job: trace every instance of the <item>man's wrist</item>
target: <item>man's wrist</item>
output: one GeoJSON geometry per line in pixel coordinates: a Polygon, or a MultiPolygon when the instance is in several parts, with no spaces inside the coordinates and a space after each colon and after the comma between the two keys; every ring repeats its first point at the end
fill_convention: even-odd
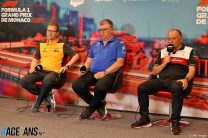
{"type": "Polygon", "coordinates": [[[186,77],[185,78],[187,81],[188,83],[190,80],[190,78],[186,77]]]}
{"type": "Polygon", "coordinates": [[[70,67],[69,65],[64,66],[67,67],[68,70],[70,67]]]}
{"type": "Polygon", "coordinates": [[[104,73],[104,75],[107,75],[108,73],[109,72],[105,70],[104,73]]]}

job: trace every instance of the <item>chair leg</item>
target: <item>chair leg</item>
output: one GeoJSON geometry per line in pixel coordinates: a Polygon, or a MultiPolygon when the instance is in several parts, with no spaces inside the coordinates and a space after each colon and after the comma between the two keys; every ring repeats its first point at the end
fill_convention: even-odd
{"type": "Polygon", "coordinates": [[[114,113],[110,113],[108,112],[106,116],[103,118],[102,117],[98,112],[93,113],[90,117],[90,119],[94,119],[101,120],[105,121],[110,120],[120,119],[121,117],[121,115],[119,114],[114,113]]]}
{"type": "Polygon", "coordinates": [[[104,103],[104,107],[105,109],[107,114],[103,117],[98,111],[97,111],[90,116],[90,119],[93,119],[106,120],[104,121],[109,120],[120,119],[121,117],[121,115],[119,114],[113,113],[109,113],[106,107],[106,101],[104,98],[105,105],[104,103]]]}
{"type": "MultiPolygon", "coordinates": [[[[163,119],[157,120],[152,122],[153,125],[157,126],[166,127],[170,127],[172,120],[171,121],[172,107],[172,103],[170,103],[169,106],[169,118],[167,119],[163,119]]],[[[180,126],[185,127],[190,125],[190,122],[184,120],[180,120],[180,122],[179,120],[180,126]]]]}
{"type": "Polygon", "coordinates": [[[51,108],[51,105],[49,104],[45,105],[41,105],[40,108],[40,112],[62,112],[67,110],[63,107],[56,106],[55,109],[51,108]]]}
{"type": "Polygon", "coordinates": [[[152,122],[153,125],[158,126],[165,127],[169,127],[171,122],[171,119],[162,119],[152,122]]]}
{"type": "Polygon", "coordinates": [[[185,127],[189,126],[190,124],[190,122],[189,121],[181,120],[179,121],[180,125],[180,126],[185,127]]]}
{"type": "MultiPolygon", "coordinates": [[[[157,126],[166,127],[170,127],[172,121],[169,117],[169,119],[163,119],[152,122],[153,125],[157,126]]],[[[181,120],[179,122],[180,126],[185,127],[189,126],[190,124],[190,122],[189,121],[181,120]]]]}

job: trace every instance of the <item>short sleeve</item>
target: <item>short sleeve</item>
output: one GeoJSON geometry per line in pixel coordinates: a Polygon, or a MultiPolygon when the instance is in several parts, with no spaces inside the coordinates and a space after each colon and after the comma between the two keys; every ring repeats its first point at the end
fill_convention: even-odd
{"type": "Polygon", "coordinates": [[[40,47],[39,45],[35,51],[34,58],[38,60],[40,60],[41,56],[40,58],[40,47]]]}
{"type": "Polygon", "coordinates": [[[189,66],[196,66],[197,62],[196,64],[197,60],[196,62],[196,55],[197,57],[196,52],[193,48],[190,54],[189,61],[189,66]]]}
{"type": "Polygon", "coordinates": [[[68,45],[64,44],[63,48],[64,54],[69,56],[72,57],[76,54],[76,53],[72,47],[68,45]]]}

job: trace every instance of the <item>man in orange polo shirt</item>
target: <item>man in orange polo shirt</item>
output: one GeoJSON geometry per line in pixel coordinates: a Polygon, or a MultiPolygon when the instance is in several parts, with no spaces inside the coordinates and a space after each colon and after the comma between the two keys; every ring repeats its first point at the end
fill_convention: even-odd
{"type": "Polygon", "coordinates": [[[29,70],[29,74],[28,74],[22,78],[20,83],[22,87],[29,91],[31,93],[37,95],[36,102],[33,104],[32,109],[33,112],[37,112],[39,111],[39,107],[44,99],[46,98],[53,108],[54,107],[55,107],[54,103],[54,99],[50,98],[55,96],[51,96],[50,92],[54,86],[58,83],[57,80],[61,80],[63,76],[64,75],[59,75],[63,73],[68,69],[79,59],[79,55],[69,46],[68,46],[63,43],[59,42],[59,27],[57,23],[52,22],[48,24],[48,25],[46,33],[47,38],[47,42],[45,43],[40,43],[40,45],[36,50],[34,57],[32,60],[31,65],[29,70]],[[63,60],[65,56],[69,56],[72,57],[70,61],[64,66],[63,65],[63,60]],[[34,84],[37,81],[41,81],[43,82],[41,87],[39,87],[34,84]],[[42,69],[41,71],[36,71],[37,65],[41,65],[42,69]]]}

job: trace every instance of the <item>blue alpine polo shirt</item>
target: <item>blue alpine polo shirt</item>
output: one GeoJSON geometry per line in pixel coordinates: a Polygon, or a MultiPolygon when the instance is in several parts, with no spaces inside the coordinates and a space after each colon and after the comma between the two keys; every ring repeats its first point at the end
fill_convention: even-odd
{"type": "Polygon", "coordinates": [[[88,56],[90,58],[92,58],[91,66],[90,67],[90,71],[95,73],[97,72],[104,71],[109,67],[115,62],[116,62],[117,58],[125,58],[126,56],[126,46],[125,46],[123,41],[119,39],[114,36],[112,39],[107,42],[105,46],[104,45],[102,39],[99,39],[96,41],[94,43],[91,47],[88,56]]]}

